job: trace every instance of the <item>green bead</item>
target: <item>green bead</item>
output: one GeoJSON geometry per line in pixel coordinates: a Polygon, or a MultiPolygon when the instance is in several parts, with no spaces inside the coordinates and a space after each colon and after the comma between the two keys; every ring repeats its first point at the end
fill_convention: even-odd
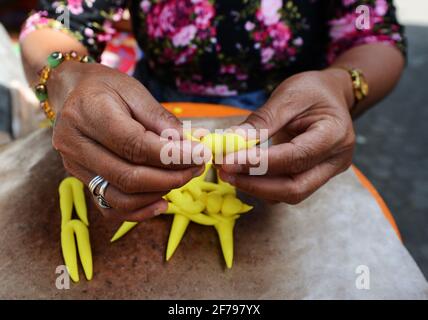
{"type": "Polygon", "coordinates": [[[56,68],[57,66],[61,64],[61,63],[64,59],[64,57],[62,53],[60,52],[54,52],[48,57],[47,61],[48,65],[52,68],[56,68]]]}
{"type": "Polygon", "coordinates": [[[35,94],[37,98],[40,102],[42,102],[46,101],[48,97],[47,90],[46,86],[42,84],[40,84],[35,87],[35,94]]]}

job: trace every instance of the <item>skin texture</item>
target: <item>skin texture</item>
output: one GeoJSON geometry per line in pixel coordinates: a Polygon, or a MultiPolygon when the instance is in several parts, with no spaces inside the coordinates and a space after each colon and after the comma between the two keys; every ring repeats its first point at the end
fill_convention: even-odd
{"type": "MultiPolygon", "coordinates": [[[[62,155],[65,168],[86,185],[98,173],[111,183],[106,192],[106,199],[115,209],[101,210],[106,217],[130,221],[138,221],[159,214],[167,209],[167,203],[160,198],[172,189],[182,186],[193,177],[202,174],[202,166],[164,166],[159,159],[160,150],[167,142],[158,138],[163,129],[180,129],[181,124],[173,115],[164,110],[138,81],[117,71],[96,64],[88,65],[72,62],[66,62],[53,71],[48,82],[49,98],[58,115],[53,132],[53,145],[62,155]]],[[[300,73],[289,78],[279,85],[264,106],[249,116],[241,128],[268,129],[275,145],[271,146],[268,153],[268,173],[263,176],[248,176],[249,164],[221,166],[220,174],[221,178],[247,193],[271,201],[277,201],[295,204],[305,199],[331,178],[346,169],[351,164],[355,141],[352,119],[362,113],[392,90],[399,78],[404,65],[403,56],[397,49],[383,44],[369,44],[350,49],[337,59],[331,67],[325,70],[300,73]],[[336,67],[353,67],[363,70],[370,87],[369,97],[355,107],[350,77],[347,72],[336,67]]],[[[23,60],[28,79],[34,81],[37,72],[44,64],[45,58],[54,50],[64,51],[73,49],[83,54],[85,50],[79,43],[68,36],[51,30],[39,30],[28,35],[22,43],[23,60]],[[47,31],[52,37],[47,39],[47,31]]],[[[193,142],[185,147],[181,144],[180,152],[191,152],[198,142],[193,142]]]]}
{"type": "MultiPolygon", "coordinates": [[[[119,220],[138,221],[164,212],[167,208],[167,202],[161,198],[172,189],[182,186],[192,178],[203,173],[203,166],[194,164],[186,165],[164,165],[160,158],[160,150],[168,144],[172,144],[182,157],[191,152],[198,143],[186,141],[168,141],[160,137],[163,129],[174,129],[181,133],[181,123],[177,118],[165,110],[138,81],[120,72],[98,64],[85,64],[70,61],[62,63],[59,67],[53,70],[47,84],[51,103],[57,115],[52,138],[53,147],[61,154],[66,170],[87,185],[95,175],[101,175],[111,183],[104,194],[113,209],[99,209],[106,217],[119,220]]],[[[29,80],[34,78],[36,68],[43,65],[41,51],[45,52],[45,58],[59,46],[41,41],[47,34],[36,31],[28,36],[23,43],[23,58],[29,80]],[[30,54],[39,41],[43,44],[36,55],[30,54]]],[[[80,44],[66,46],[68,50],[74,49],[79,50],[80,44]]],[[[55,34],[70,41],[69,36],[55,34]]],[[[202,148],[202,153],[210,151],[202,148]]]]}
{"type": "MultiPolygon", "coordinates": [[[[370,44],[351,49],[338,58],[334,64],[326,70],[301,73],[286,79],[273,93],[264,106],[249,116],[240,128],[244,130],[248,128],[268,129],[274,145],[269,148],[267,154],[259,149],[259,157],[264,156],[268,159],[268,173],[264,176],[248,176],[250,165],[223,164],[219,175],[226,181],[249,194],[274,202],[285,202],[291,204],[297,204],[308,197],[331,178],[347,169],[351,165],[355,141],[352,118],[361,114],[393,89],[399,78],[404,65],[403,55],[396,49],[382,44],[370,44]],[[364,73],[370,88],[369,96],[359,104],[355,105],[351,81],[348,72],[337,67],[351,67],[360,69],[364,73]],[[376,56],[383,59],[372,59],[376,56]]],[[[237,159],[237,155],[232,154],[226,156],[237,159]]],[[[227,159],[222,163],[231,163],[227,159]]]]}

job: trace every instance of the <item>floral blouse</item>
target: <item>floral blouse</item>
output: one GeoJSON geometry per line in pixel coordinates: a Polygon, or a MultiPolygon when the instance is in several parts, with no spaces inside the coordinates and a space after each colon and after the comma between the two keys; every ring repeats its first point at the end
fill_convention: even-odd
{"type": "Polygon", "coordinates": [[[228,96],[263,88],[271,90],[288,76],[302,71],[320,69],[332,62],[336,57],[351,47],[369,43],[382,43],[395,46],[404,53],[405,43],[402,26],[397,22],[393,0],[130,0],[40,0],[39,10],[31,14],[24,25],[21,38],[34,30],[42,28],[52,28],[69,34],[84,44],[94,57],[99,57],[105,46],[115,32],[113,23],[121,19],[124,10],[128,8],[131,14],[135,36],[144,53],[150,73],[162,83],[187,94],[211,96],[228,96]],[[65,12],[70,15],[69,29],[60,21],[65,12]]]}

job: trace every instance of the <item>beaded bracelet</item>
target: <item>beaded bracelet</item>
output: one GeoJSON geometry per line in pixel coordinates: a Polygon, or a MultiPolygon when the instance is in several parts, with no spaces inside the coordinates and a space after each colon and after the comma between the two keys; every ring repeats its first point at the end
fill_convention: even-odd
{"type": "Polygon", "coordinates": [[[39,82],[34,89],[36,96],[40,103],[40,106],[43,110],[47,118],[53,123],[55,119],[55,113],[50,105],[48,101],[48,93],[46,84],[49,78],[51,70],[59,66],[62,62],[71,60],[80,62],[85,63],[91,63],[96,61],[91,57],[86,55],[84,56],[79,56],[76,51],[72,51],[64,54],[60,52],[52,52],[47,59],[47,65],[38,73],[40,77],[39,82]]]}

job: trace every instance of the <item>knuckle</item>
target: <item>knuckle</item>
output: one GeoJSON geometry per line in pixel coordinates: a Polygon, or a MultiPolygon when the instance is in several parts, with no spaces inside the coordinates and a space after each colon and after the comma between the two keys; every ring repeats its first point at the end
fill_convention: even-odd
{"type": "Polygon", "coordinates": [[[165,111],[161,112],[160,111],[159,118],[160,122],[174,124],[174,125],[178,124],[178,120],[177,119],[174,115],[169,112],[165,111]]]}
{"type": "Polygon", "coordinates": [[[355,145],[356,141],[356,135],[354,130],[352,128],[348,133],[347,138],[345,140],[345,144],[348,148],[353,149],[355,145]]]}
{"type": "Polygon", "coordinates": [[[257,194],[259,191],[259,189],[256,184],[247,182],[248,183],[244,183],[239,177],[235,177],[235,183],[234,185],[238,188],[242,189],[251,194],[257,194]]]}
{"type": "Polygon", "coordinates": [[[146,143],[139,138],[141,137],[135,136],[129,136],[131,137],[127,137],[123,145],[122,152],[125,157],[126,158],[135,163],[146,163],[148,159],[148,148],[146,143]]]}
{"type": "Polygon", "coordinates": [[[283,160],[284,161],[283,165],[287,165],[288,168],[291,173],[299,173],[305,170],[310,167],[311,163],[311,155],[313,152],[310,147],[305,146],[295,145],[291,153],[290,160],[285,159],[285,156],[283,160]]]}
{"type": "Polygon", "coordinates": [[[260,108],[252,113],[250,117],[248,118],[246,122],[252,125],[257,128],[269,128],[271,125],[275,120],[275,116],[273,112],[270,108],[260,108]]]}
{"type": "Polygon", "coordinates": [[[136,201],[129,197],[125,196],[122,197],[118,198],[116,198],[112,204],[113,206],[117,208],[122,209],[128,212],[138,209],[138,205],[136,202],[136,201]]]}
{"type": "Polygon", "coordinates": [[[306,199],[304,190],[305,188],[305,183],[292,183],[294,184],[290,185],[289,190],[286,196],[285,202],[289,204],[295,205],[306,199]]]}
{"type": "Polygon", "coordinates": [[[59,115],[61,119],[61,121],[64,121],[68,123],[75,123],[79,120],[80,108],[83,103],[82,98],[80,95],[74,94],[70,94],[70,95],[65,101],[62,109],[59,115]]]}
{"type": "Polygon", "coordinates": [[[63,149],[65,145],[64,140],[64,136],[63,136],[61,131],[60,128],[56,127],[53,131],[52,140],[52,145],[54,149],[60,152],[64,150],[63,149]]]}
{"type": "Polygon", "coordinates": [[[126,169],[119,173],[118,174],[116,180],[117,185],[120,190],[126,193],[134,193],[139,191],[138,175],[137,170],[133,169],[126,169]]]}

